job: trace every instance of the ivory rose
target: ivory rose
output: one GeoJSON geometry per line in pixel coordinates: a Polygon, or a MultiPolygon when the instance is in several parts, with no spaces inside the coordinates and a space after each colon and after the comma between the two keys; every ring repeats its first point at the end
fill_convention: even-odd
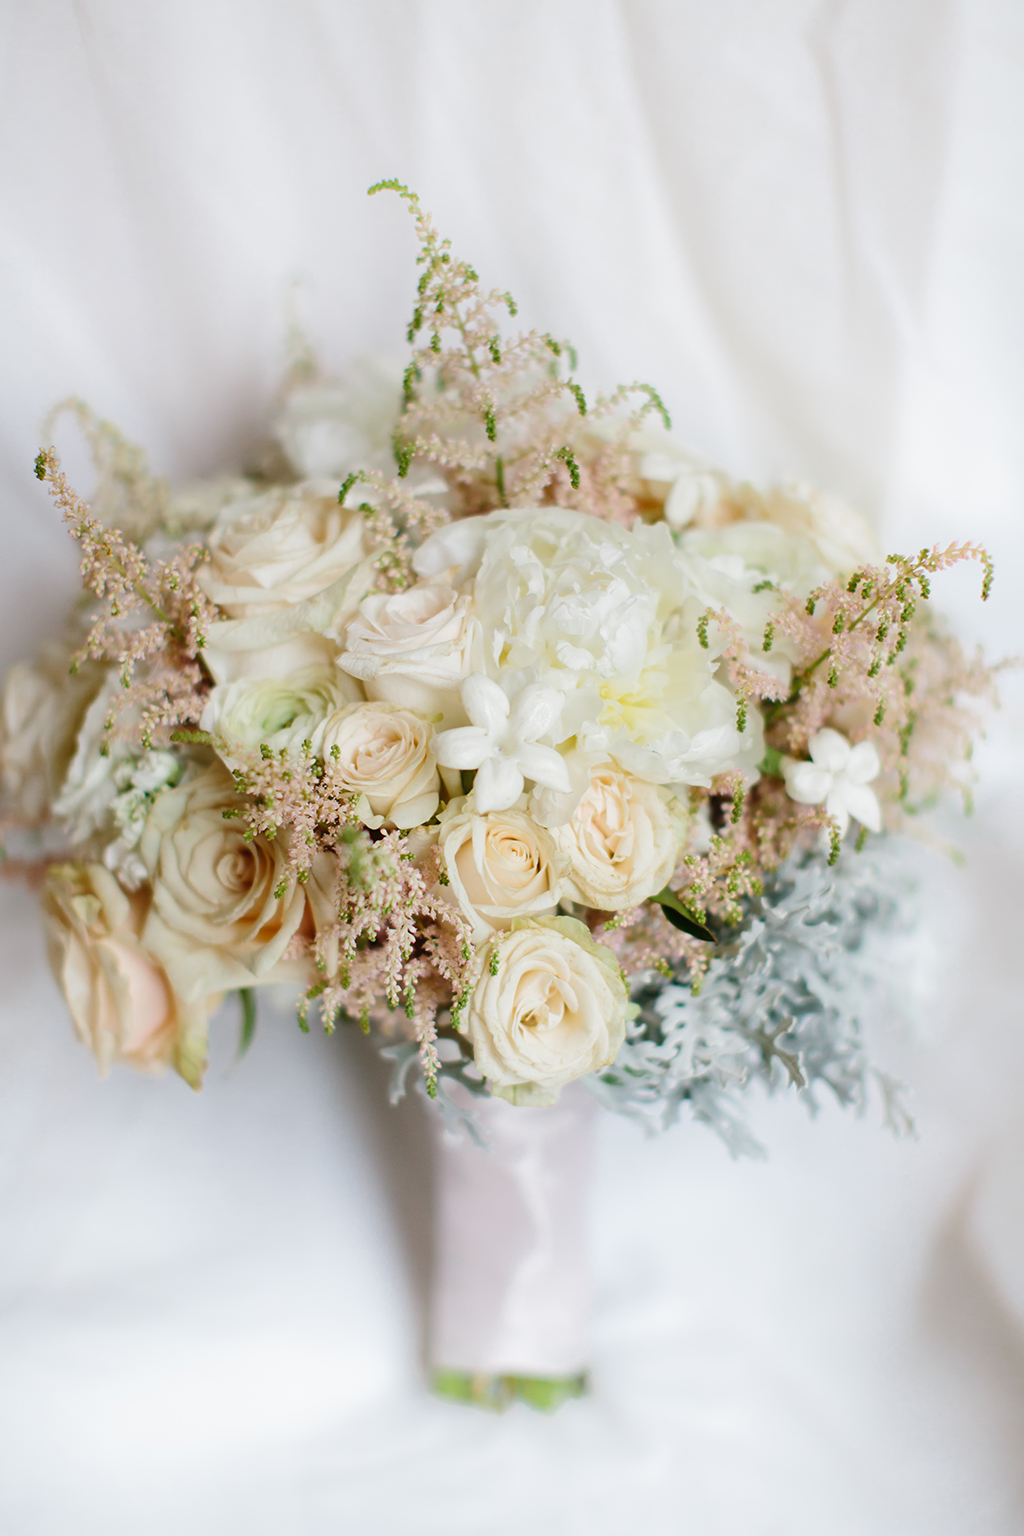
{"type": "Polygon", "coordinates": [[[344,648],[337,664],[348,674],[363,681],[368,697],[394,703],[428,717],[439,715],[444,729],[467,722],[458,691],[463,680],[482,667],[483,645],[481,624],[472,612],[468,596],[459,596],[445,580],[422,582],[397,594],[375,593],[365,598],[345,629],[344,648]]]}
{"type": "Polygon", "coordinates": [[[311,664],[332,662],[338,648],[325,632],[354,609],[372,583],[362,512],[339,506],[334,481],[309,481],[292,486],[278,487],[225,506],[207,537],[209,560],[200,568],[197,580],[228,617],[209,626],[205,657],[216,682],[228,682],[244,676],[280,675],[311,664]]]}
{"type": "Polygon", "coordinates": [[[304,887],[287,879],[287,854],[280,842],[258,835],[246,841],[241,798],[228,771],[218,762],[161,794],[152,807],[137,849],[152,881],[153,899],[143,932],[144,943],[163,964],[178,991],[189,1001],[227,989],[293,979],[291,971],[280,963],[306,912],[304,887]]]}
{"type": "Polygon", "coordinates": [[[462,1027],[471,1036],[476,1064],[494,1093],[514,1104],[551,1105],[568,1082],[611,1065],[621,1047],[631,1006],[617,960],[608,948],[594,942],[585,924],[567,916],[517,919],[508,933],[498,934],[478,952],[475,985],[462,1027]]]}
{"type": "Polygon", "coordinates": [[[441,817],[438,840],[450,891],[473,930],[473,943],[482,943],[495,929],[505,927],[516,918],[555,911],[560,896],[566,861],[556,848],[551,834],[540,827],[525,810],[518,808],[481,815],[468,808],[466,799],[452,800],[441,817]]]}
{"type": "Polygon", "coordinates": [[[126,895],[112,874],[100,864],[82,863],[52,866],[42,896],[42,916],[51,966],[66,999],[78,1035],[94,1053],[104,1075],[114,1062],[126,1062],[145,1070],[157,1071],[170,1062],[193,1087],[199,1088],[206,1061],[206,1001],[185,1002],[139,937],[148,897],[126,895]]]}
{"type": "Polygon", "coordinates": [[[414,714],[390,704],[376,701],[351,705],[333,714],[323,725],[316,744],[336,782],[345,789],[362,797],[361,817],[367,826],[407,828],[421,825],[433,816],[439,803],[439,779],[431,726],[414,714]]]}
{"type": "Polygon", "coordinates": [[[569,866],[565,893],[570,899],[597,910],[614,911],[638,905],[667,885],[681,850],[682,817],[678,804],[665,790],[610,767],[592,770],[591,781],[569,823],[554,830],[553,837],[569,866]]]}

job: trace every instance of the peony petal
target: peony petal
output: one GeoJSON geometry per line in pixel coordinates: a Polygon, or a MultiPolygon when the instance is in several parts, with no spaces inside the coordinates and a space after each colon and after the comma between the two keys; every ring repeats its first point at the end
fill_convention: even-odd
{"type": "Polygon", "coordinates": [[[529,684],[517,695],[512,708],[508,726],[509,735],[516,741],[536,741],[538,737],[548,734],[559,719],[564,703],[564,695],[558,690],[538,684],[529,684]]]}
{"type": "Polygon", "coordinates": [[[865,741],[854,746],[851,751],[849,761],[844,774],[845,781],[854,785],[867,785],[879,775],[881,767],[877,750],[873,742],[865,741]]]}
{"type": "Polygon", "coordinates": [[[509,809],[522,793],[524,786],[523,774],[514,763],[501,755],[488,758],[479,768],[473,787],[473,802],[479,814],[509,809]]]}
{"type": "Polygon", "coordinates": [[[881,812],[879,803],[874,791],[864,784],[851,783],[847,780],[838,786],[836,793],[840,795],[847,810],[856,820],[873,832],[877,833],[881,831],[881,812]]]}
{"type": "Polygon", "coordinates": [[[508,698],[500,686],[480,672],[468,676],[461,685],[461,696],[463,705],[474,726],[486,731],[492,738],[497,739],[506,730],[510,708],[508,698]]]}
{"type": "Polygon", "coordinates": [[[547,789],[568,793],[572,786],[568,767],[563,757],[555,749],[532,743],[524,743],[515,754],[515,761],[524,776],[547,789]]]}
{"type": "Polygon", "coordinates": [[[816,765],[833,774],[841,772],[845,769],[850,759],[851,747],[846,737],[834,729],[824,728],[816,733],[809,741],[808,748],[810,756],[816,765]]]}
{"type": "Polygon", "coordinates": [[[440,766],[453,769],[478,769],[493,750],[493,742],[486,731],[477,726],[455,727],[435,736],[434,745],[435,758],[440,766]]]}

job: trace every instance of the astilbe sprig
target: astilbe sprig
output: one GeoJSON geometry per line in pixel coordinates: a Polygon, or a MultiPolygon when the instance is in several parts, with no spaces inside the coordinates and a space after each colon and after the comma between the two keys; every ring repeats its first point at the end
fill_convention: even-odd
{"type": "Polygon", "coordinates": [[[317,884],[317,934],[310,947],[320,978],[309,990],[300,1008],[300,1023],[307,1027],[309,1002],[318,1001],[325,1029],[332,1031],[340,1014],[357,1019],[366,1032],[374,1025],[388,1038],[405,1031],[416,1041],[427,1091],[434,1095],[440,1066],[436,1042],[442,1014],[455,1023],[468,998],[468,970],[472,957],[471,930],[456,908],[441,896],[400,832],[389,831],[373,836],[351,826],[343,831],[331,855],[317,864],[313,877],[317,884]]]}
{"type": "Polygon", "coordinates": [[[84,587],[93,593],[100,606],[72,662],[72,669],[87,658],[117,666],[123,691],[117,710],[112,710],[105,726],[111,737],[122,721],[144,748],[167,740],[175,727],[199,719],[210,682],[200,660],[207,627],[218,612],[196,581],[196,570],[207,557],[202,545],[185,545],[169,560],[152,560],[117,528],[108,528],[72,490],[53,447],[40,451],[35,462],[35,475],[47,486],[81,552],[80,568],[84,587]]]}
{"type": "Polygon", "coordinates": [[[396,180],[386,180],[369,191],[393,190],[410,205],[419,242],[417,303],[407,332],[413,354],[404,375],[404,410],[395,430],[394,447],[399,476],[405,478],[414,459],[431,463],[447,477],[455,492],[458,516],[552,499],[599,516],[631,521],[637,506],[622,486],[626,476],[625,442],[631,429],[650,412],[658,413],[668,427],[669,417],[655,389],[643,384],[628,385],[589,404],[574,374],[577,360],[571,346],[538,329],[509,335],[506,327],[518,310],[510,293],[482,288],[476,270],[452,254],[450,241],[441,238],[413,191],[396,180]],[[602,433],[597,423],[618,417],[618,432],[602,433]],[[622,409],[631,398],[638,402],[628,414],[622,409]]]}

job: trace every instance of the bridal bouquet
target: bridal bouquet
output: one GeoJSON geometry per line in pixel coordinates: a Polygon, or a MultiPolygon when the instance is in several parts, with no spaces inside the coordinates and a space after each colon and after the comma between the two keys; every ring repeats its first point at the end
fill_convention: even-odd
{"type": "Polygon", "coordinates": [[[735,1095],[757,1078],[860,1101],[872,1073],[859,1028],[878,976],[876,941],[893,928],[899,903],[890,834],[910,830],[948,788],[969,792],[968,757],[992,676],[942,625],[929,606],[932,578],[956,561],[979,561],[986,598],[993,574],[985,551],[970,543],[884,556],[866,522],[840,502],[794,483],[762,491],[697,462],[677,444],[659,394],[637,383],[588,401],[569,346],[547,333],[514,331],[512,297],[484,290],[403,186],[388,182],[412,207],[421,268],[404,377],[367,364],[345,387],[324,378],[300,349],[283,395],[273,442],[251,472],[176,490],[150,474],[143,453],[73,402],[94,449],[99,479],[89,507],[72,490],[51,447],[35,463],[81,549],[84,590],[62,640],[11,671],[3,698],[0,761],[10,870],[38,871],[49,953],[78,1033],[100,1062],[173,1069],[200,1087],[211,1014],[237,991],[247,1044],[260,987],[298,988],[298,1023],[354,1021],[394,1059],[398,1087],[417,1063],[427,1092],[461,1115],[466,1091],[548,1107],[577,1078],[610,1107],[663,1124],[684,1104],[742,1146],[735,1095]]]}

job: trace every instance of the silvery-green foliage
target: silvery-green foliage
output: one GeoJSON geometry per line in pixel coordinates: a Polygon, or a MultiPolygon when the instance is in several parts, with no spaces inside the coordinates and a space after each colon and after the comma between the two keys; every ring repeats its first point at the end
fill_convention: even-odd
{"type": "Polygon", "coordinates": [[[734,1153],[763,1151],[743,1124],[741,1091],[758,1080],[772,1090],[790,1084],[813,1111],[824,1088],[842,1104],[862,1107],[872,1082],[880,1091],[887,1120],[897,1131],[910,1128],[892,1083],[868,1058],[861,1025],[871,1012],[890,1011],[900,954],[910,930],[904,862],[887,839],[872,854],[847,852],[833,868],[817,853],[797,855],[768,877],[762,898],[746,901],[742,924],[725,930],[702,989],[694,996],[682,973],[672,980],[649,972],[635,980],[632,995],[639,1009],[612,1070],[586,1083],[607,1108],[638,1118],[654,1131],[672,1124],[686,1103],[693,1115],[716,1130],[734,1153]]]}

